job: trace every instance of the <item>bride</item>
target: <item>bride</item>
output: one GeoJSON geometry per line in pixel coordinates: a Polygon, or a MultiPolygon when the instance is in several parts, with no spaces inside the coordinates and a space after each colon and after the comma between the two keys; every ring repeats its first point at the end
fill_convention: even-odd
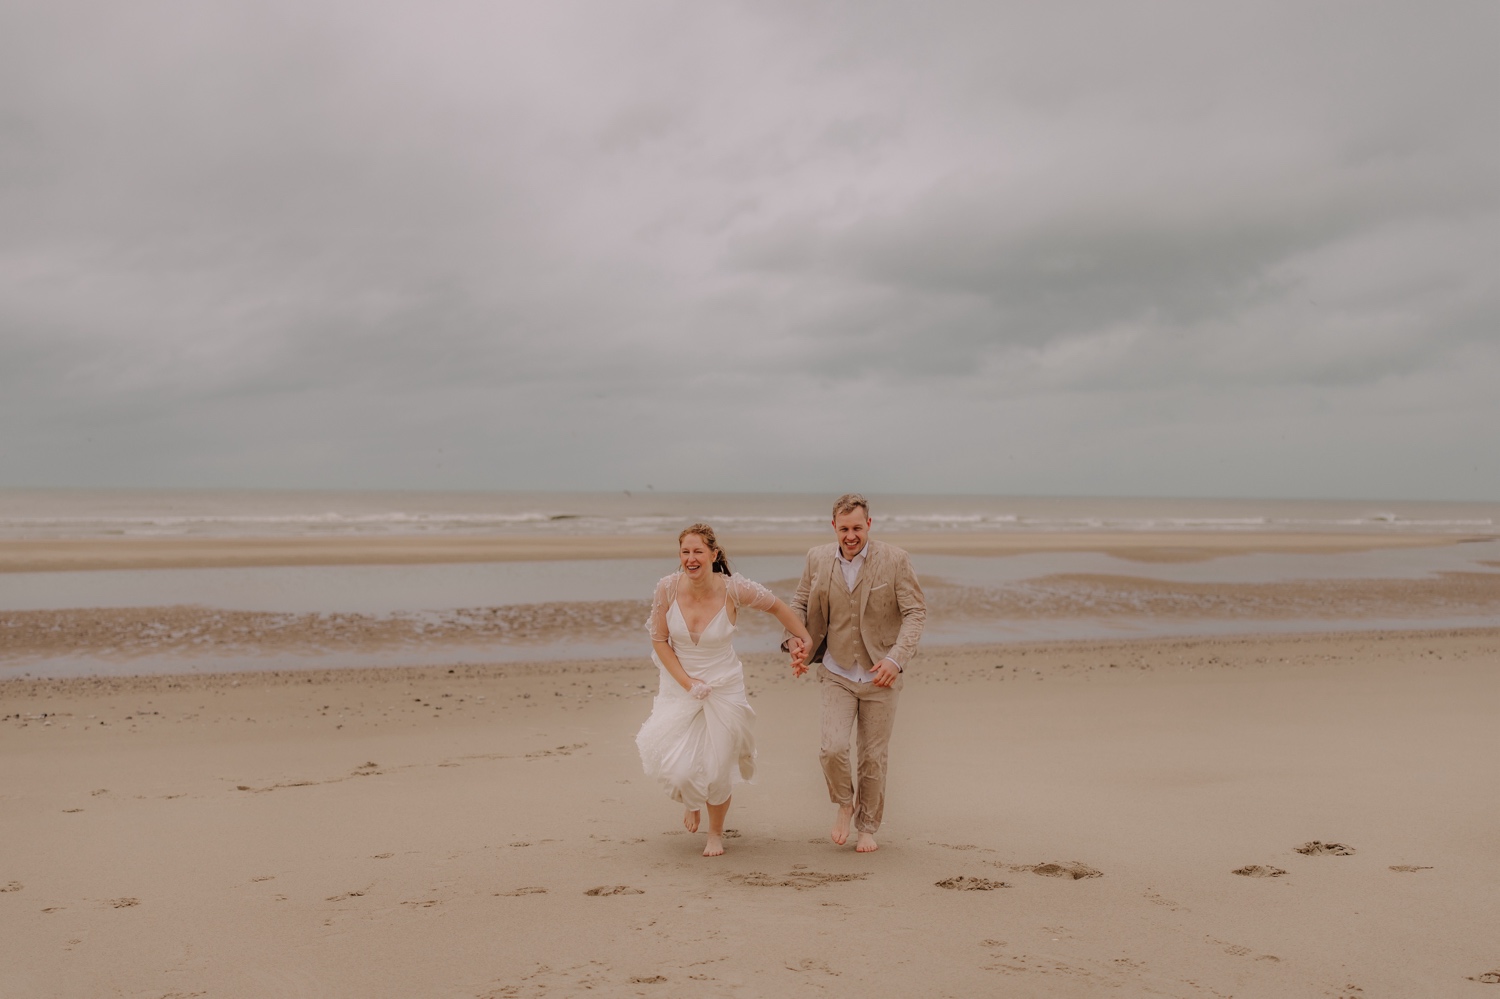
{"type": "Polygon", "coordinates": [[[679,534],[680,570],[661,579],[656,587],[648,626],[653,644],[653,659],[659,668],[660,684],[653,708],[636,739],[646,773],[657,778],[675,801],[685,805],[684,824],[689,833],[699,830],[702,809],[708,810],[708,826],[704,857],[724,854],[722,839],[733,784],[753,779],[755,760],[753,730],[754,713],[747,699],[742,666],[731,644],[738,610],[745,606],[770,613],[806,647],[810,636],[795,612],[762,585],[732,573],[712,528],[699,522],[679,534]]]}

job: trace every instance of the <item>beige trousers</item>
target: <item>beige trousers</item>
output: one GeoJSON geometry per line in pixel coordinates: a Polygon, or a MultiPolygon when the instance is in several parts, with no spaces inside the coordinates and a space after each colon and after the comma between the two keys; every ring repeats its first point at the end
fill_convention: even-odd
{"type": "Polygon", "coordinates": [[[880,687],[871,682],[858,683],[833,673],[820,664],[817,673],[821,688],[821,739],[820,758],[831,799],[836,805],[854,805],[854,830],[874,834],[878,830],[883,815],[889,742],[894,723],[896,705],[905,678],[899,675],[891,687],[880,687]],[[851,741],[857,764],[851,769],[851,741]]]}

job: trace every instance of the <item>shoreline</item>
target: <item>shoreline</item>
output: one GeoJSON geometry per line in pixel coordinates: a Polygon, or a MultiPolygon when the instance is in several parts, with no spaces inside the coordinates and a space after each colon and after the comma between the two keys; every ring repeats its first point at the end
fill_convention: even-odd
{"type": "MultiPolygon", "coordinates": [[[[107,675],[131,669],[167,674],[320,668],[325,661],[339,661],[345,669],[482,662],[573,661],[634,654],[642,644],[640,628],[650,609],[646,599],[554,601],[525,604],[489,604],[477,600],[467,607],[369,612],[314,610],[253,611],[195,604],[0,610],[0,674],[107,675]]],[[[1422,578],[1352,578],[1239,583],[1167,581],[1124,575],[1054,574],[994,586],[926,580],[928,648],[1120,637],[1162,639],[1244,634],[1259,635],[1500,627],[1500,572],[1441,571],[1422,578]]],[[[778,630],[769,618],[753,614],[740,622],[741,652],[773,648],[778,630]]],[[[781,599],[791,600],[790,581],[772,584],[781,599]]]]}
{"type": "MultiPolygon", "coordinates": [[[[672,535],[541,536],[491,535],[432,537],[415,535],[323,538],[267,537],[0,539],[0,573],[87,571],[168,568],[419,565],[522,561],[658,558],[673,551],[672,535]]],[[[1500,539],[1496,534],[1249,531],[1244,532],[1200,531],[879,532],[871,535],[915,554],[995,556],[1066,552],[1094,552],[1138,562],[1189,562],[1247,553],[1328,554],[1402,548],[1438,547],[1500,539]]],[[[828,533],[723,533],[724,548],[733,556],[802,555],[811,547],[831,542],[828,533]]]]}

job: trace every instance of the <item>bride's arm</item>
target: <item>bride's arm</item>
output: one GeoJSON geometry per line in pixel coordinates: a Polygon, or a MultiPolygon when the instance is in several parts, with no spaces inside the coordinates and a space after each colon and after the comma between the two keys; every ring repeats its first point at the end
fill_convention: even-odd
{"type": "Polygon", "coordinates": [[[653,647],[662,665],[667,671],[685,691],[691,691],[693,685],[696,681],[684,670],[669,641],[653,640],[653,647]]]}
{"type": "Polygon", "coordinates": [[[767,612],[777,619],[790,634],[801,640],[805,648],[810,642],[810,635],[801,617],[796,611],[774,595],[767,587],[735,574],[729,581],[730,592],[737,605],[745,605],[767,612]]]}
{"type": "Polygon", "coordinates": [[[787,631],[802,642],[804,648],[810,649],[810,635],[800,616],[793,609],[777,597],[774,603],[767,611],[779,621],[787,631]]]}
{"type": "Polygon", "coordinates": [[[654,591],[651,611],[647,622],[647,626],[657,658],[670,675],[687,691],[691,692],[695,681],[683,668],[669,640],[670,633],[666,620],[667,610],[671,604],[675,590],[675,574],[661,578],[654,591]]]}

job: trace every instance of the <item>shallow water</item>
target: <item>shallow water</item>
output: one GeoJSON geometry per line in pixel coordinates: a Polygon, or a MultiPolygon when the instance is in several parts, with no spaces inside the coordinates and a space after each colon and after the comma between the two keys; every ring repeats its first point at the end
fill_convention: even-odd
{"type": "MultiPolygon", "coordinates": [[[[663,558],[427,565],[168,569],[0,574],[0,676],[442,664],[648,655],[641,623],[654,582],[676,568],[671,539],[684,524],[703,519],[730,533],[824,531],[830,497],[783,494],[661,494],[0,490],[0,538],[201,537],[359,537],[500,534],[571,537],[605,534],[655,534],[663,537],[663,558]]],[[[1330,554],[1229,554],[1201,561],[1139,562],[1088,551],[997,556],[915,555],[932,610],[923,644],[929,650],[951,643],[1410,627],[1500,626],[1500,604],[1484,586],[1456,586],[1448,573],[1500,575],[1500,503],[872,496],[877,531],[1004,533],[1171,530],[1212,535],[1290,531],[1491,536],[1489,541],[1330,554]],[[1254,588],[1300,581],[1319,584],[1278,594],[1254,588]],[[1410,588],[1362,585],[1377,580],[1410,582],[1410,588]]],[[[735,558],[736,569],[790,597],[805,560],[799,556],[735,558]]],[[[744,617],[736,646],[746,653],[774,650],[780,629],[761,614],[744,617]]]]}
{"type": "MultiPolygon", "coordinates": [[[[192,605],[230,610],[372,614],[561,602],[648,599],[656,580],[677,568],[671,559],[611,559],[402,566],[333,566],[123,570],[0,574],[0,610],[138,607],[192,605]]],[[[1109,575],[1188,583],[1265,583],[1298,580],[1419,579],[1443,572],[1500,572],[1492,563],[1500,563],[1500,540],[1473,543],[1328,554],[1235,554],[1196,562],[1147,563],[1087,552],[1036,553],[1008,556],[915,555],[912,562],[922,578],[978,587],[994,587],[1057,575],[1109,575]]],[[[801,556],[769,556],[734,559],[735,571],[768,585],[794,586],[805,562],[801,556]]]]}
{"type": "MultiPolygon", "coordinates": [[[[0,574],[0,629],[0,675],[47,676],[464,663],[649,656],[643,625],[651,586],[674,565],[668,560],[626,559],[421,566],[303,567],[0,574]]],[[[1318,555],[1239,554],[1186,563],[1140,563],[1095,553],[1044,553],[1002,557],[914,556],[927,588],[931,613],[922,646],[928,650],[957,643],[1419,628],[1500,626],[1500,540],[1479,543],[1318,555]]],[[[804,560],[798,556],[738,559],[736,568],[790,596],[804,560]]],[[[744,653],[774,651],[781,633],[770,617],[750,612],[742,617],[736,645],[744,653]]]]}

